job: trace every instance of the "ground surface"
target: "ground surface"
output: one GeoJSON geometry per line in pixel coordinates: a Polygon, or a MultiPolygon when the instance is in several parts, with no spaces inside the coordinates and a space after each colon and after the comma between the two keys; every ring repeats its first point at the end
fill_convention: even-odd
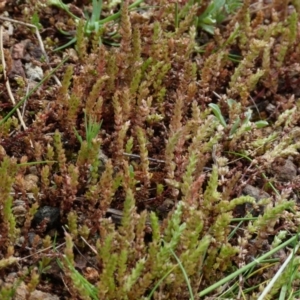
{"type": "MultiPolygon", "coordinates": [[[[89,237],[95,239],[98,231],[96,219],[112,217],[113,223],[120,223],[126,193],[120,188],[114,191],[114,197],[107,207],[87,202],[88,194],[84,186],[92,180],[89,176],[90,164],[81,163],[78,159],[80,144],[73,127],[81,136],[85,135],[83,108],[87,107],[93,84],[84,82],[80,91],[80,83],[94,71],[101,73],[106,66],[95,59],[100,52],[82,59],[72,46],[57,52],[52,50],[69,42],[69,37],[61,33],[58,29],[72,36],[76,29],[75,23],[63,10],[53,7],[43,8],[34,1],[2,1],[3,29],[1,36],[6,67],[2,64],[1,86],[0,103],[1,117],[5,117],[15,105],[12,99],[17,103],[38,83],[68,56],[68,60],[48,79],[34,92],[20,109],[24,126],[20,125],[16,111],[8,126],[1,125],[1,160],[5,155],[17,159],[17,163],[50,161],[49,146],[55,144],[56,154],[52,156],[53,160],[66,159],[65,165],[57,167],[52,163],[48,177],[43,163],[25,167],[17,172],[11,193],[14,199],[12,210],[20,232],[15,242],[10,244],[5,233],[1,235],[5,241],[0,248],[0,259],[13,255],[21,259],[18,264],[0,270],[3,288],[13,282],[18,286],[16,299],[25,299],[29,294],[28,282],[33,282],[32,271],[40,275],[35,294],[31,294],[30,299],[76,299],[75,293],[67,289],[70,283],[64,276],[55,259],[61,257],[65,239],[62,225],[70,224],[69,211],[76,212],[79,224],[87,226],[91,231],[89,237]],[[60,85],[70,64],[73,68],[73,76],[78,79],[72,88],[81,97],[76,119],[70,123],[60,85]],[[40,25],[41,39],[45,48],[46,57],[33,29],[24,24],[32,24],[35,12],[37,17],[35,22],[40,25]],[[29,217],[34,203],[38,203],[39,209],[33,220],[29,217]],[[61,133],[60,143],[56,141],[55,130],[61,133]],[[16,284],[17,279],[24,278],[26,283],[16,284]],[[69,164],[74,164],[78,169],[73,172],[69,164]],[[51,264],[46,263],[47,254],[52,260],[51,264]],[[71,184],[77,180],[76,191],[71,184]],[[52,250],[54,238],[57,251],[52,250]],[[69,176],[62,176],[64,168],[69,176]],[[46,235],[50,236],[49,240],[45,240],[46,235]],[[10,96],[8,81],[11,89],[10,96]]],[[[165,179],[179,180],[187,165],[188,152],[176,148],[174,161],[177,168],[173,177],[164,165],[167,159],[166,142],[180,124],[186,124],[191,118],[193,101],[204,111],[210,103],[219,103],[229,126],[226,131],[216,128],[222,135],[211,151],[202,154],[203,161],[196,166],[208,177],[199,180],[205,186],[214,164],[225,170],[219,172],[219,190],[230,199],[246,194],[258,200],[273,199],[266,205],[242,205],[232,210],[232,218],[244,218],[250,212],[254,218],[265,214],[264,208],[285,197],[294,202],[293,211],[297,214],[300,182],[299,175],[300,160],[296,150],[285,151],[292,144],[299,142],[299,115],[297,107],[300,94],[297,58],[299,58],[299,47],[295,46],[285,57],[279,68],[272,59],[278,54],[283,36],[274,37],[274,47],[262,46],[271,52],[269,74],[264,76],[244,98],[242,90],[236,91],[230,85],[234,71],[244,58],[248,58],[253,75],[259,68],[267,68],[262,54],[251,61],[247,47],[240,49],[238,43],[226,48],[226,55],[237,55],[237,60],[218,61],[213,55],[219,48],[218,40],[222,34],[229,38],[231,16],[220,25],[219,36],[213,36],[197,28],[197,45],[189,57],[199,70],[206,69],[207,78],[199,71],[194,78],[195,86],[188,90],[180,89],[183,74],[179,75],[186,62],[175,57],[185,52],[189,45],[178,42],[180,36],[173,37],[168,40],[168,50],[182,46],[170,59],[172,66],[162,80],[167,90],[164,103],[157,101],[151,108],[144,104],[144,109],[136,110],[130,118],[131,122],[128,133],[140,142],[131,149],[139,158],[131,156],[129,161],[135,169],[135,179],[141,184],[136,184],[135,195],[137,214],[145,210],[157,212],[162,222],[184,194],[184,188],[177,191],[170,181],[166,183],[165,179]],[[245,118],[246,107],[253,110],[252,121],[265,120],[270,125],[262,129],[254,128],[233,140],[228,139],[230,127],[234,123],[222,98],[227,93],[241,102],[244,109],[240,116],[245,118]],[[150,159],[148,167],[152,176],[145,178],[145,170],[140,162],[142,142],[133,126],[139,126],[147,132],[147,155],[150,159]],[[181,105],[182,115],[176,115],[176,99],[181,96],[180,92],[191,93],[193,100],[187,99],[181,105]],[[151,123],[135,116],[144,114],[148,115],[157,113],[164,116],[163,121],[151,123]],[[163,184],[163,193],[157,193],[157,183],[163,184]],[[276,147],[284,140],[280,152],[276,147]],[[271,159],[271,150],[278,151],[271,159]],[[277,136],[267,141],[275,131],[277,136]],[[283,112],[290,112],[289,116],[284,117],[283,112]],[[217,159],[226,156],[226,162],[217,159]]],[[[118,120],[116,107],[112,102],[112,95],[109,90],[106,95],[103,91],[104,104],[100,118],[103,123],[98,136],[101,140],[101,153],[91,155],[102,155],[100,160],[102,165],[110,158],[113,163],[111,178],[116,178],[123,166],[120,162],[125,148],[118,150],[118,145],[122,145],[115,132],[119,132],[126,120],[118,120]]],[[[270,231],[254,232],[244,257],[233,258],[238,266],[271,249],[274,236],[281,230],[288,230],[291,235],[296,232],[298,218],[288,208],[272,224],[270,231]]],[[[161,24],[171,16],[163,14],[163,6],[155,8],[156,1],[144,1],[155,6],[144,13],[144,11],[133,12],[132,23],[141,29],[142,43],[141,58],[146,59],[154,50],[150,42],[154,23],[162,15],[161,24]]],[[[96,282],[101,269],[89,247],[77,240],[77,244],[82,246],[81,251],[76,251],[76,268],[92,283],[96,282]]],[[[75,1],[70,3],[70,10],[78,17],[84,16],[84,11],[91,11],[91,6],[75,1]]],[[[110,43],[120,43],[119,37],[106,37],[105,51],[109,52],[118,49],[110,43]]],[[[114,86],[117,90],[133,74],[125,70],[114,86]]],[[[254,0],[251,6],[252,26],[260,22],[254,0]]],[[[291,12],[282,12],[277,4],[277,18],[283,21],[291,12]]],[[[151,240],[151,225],[146,220],[146,244],[151,240]]],[[[271,20],[268,4],[265,4],[265,27],[271,20]]],[[[247,282],[246,286],[254,286],[260,283],[260,278],[254,277],[247,282]]],[[[117,11],[118,7],[113,10],[105,9],[103,18],[117,11]]],[[[155,99],[159,97],[154,85],[149,87],[155,99]]],[[[182,139],[175,142],[182,146],[193,142],[182,139]]],[[[205,223],[214,222],[214,216],[211,212],[205,223]]],[[[165,47],[167,43],[158,41],[156,47],[165,47]]],[[[237,82],[250,77],[243,73],[237,82]]],[[[232,243],[240,246],[237,234],[232,243]]],[[[206,277],[202,284],[214,282],[206,277]]],[[[282,250],[283,261],[289,252],[282,250]]],[[[162,30],[173,30],[168,24],[162,30]]],[[[111,31],[119,29],[115,25],[111,25],[111,31]]],[[[156,50],[161,59],[165,55],[156,50]]],[[[87,53],[92,52],[90,44],[87,53]]],[[[268,275],[276,271],[276,266],[268,275]]],[[[267,220],[264,226],[270,226],[267,220]]],[[[299,29],[296,34],[299,40],[299,29]]]]}

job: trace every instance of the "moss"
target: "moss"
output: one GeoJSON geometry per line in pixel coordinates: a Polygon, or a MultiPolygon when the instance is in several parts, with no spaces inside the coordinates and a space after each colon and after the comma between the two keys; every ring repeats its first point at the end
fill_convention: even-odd
{"type": "MultiPolygon", "coordinates": [[[[59,227],[52,243],[60,242],[65,254],[58,253],[56,244],[49,250],[51,238],[33,240],[35,262],[40,259],[40,270],[46,270],[51,264],[48,256],[57,257],[71,296],[79,295],[82,299],[146,299],[150,294],[155,299],[186,299],[204,290],[262,253],[264,242],[269,241],[268,247],[272,248],[278,230],[284,225],[286,231],[295,234],[299,217],[296,205],[285,188],[295,197],[299,185],[296,179],[284,185],[274,179],[277,190],[269,191],[273,201],[268,201],[268,207],[257,217],[245,214],[245,203],[257,204],[253,197],[242,195],[244,184],[250,183],[263,189],[270,180],[270,166],[279,159],[294,158],[298,168],[298,152],[300,144],[294,131],[300,121],[296,96],[282,96],[281,90],[294,95],[297,91],[297,77],[299,56],[298,7],[287,17],[279,11],[279,2],[275,1],[254,17],[250,1],[244,1],[240,9],[218,28],[215,23],[205,28],[204,19],[198,18],[210,7],[210,1],[177,3],[182,12],[170,1],[161,1],[151,8],[141,5],[141,12],[131,12],[129,2],[125,0],[119,13],[112,14],[120,19],[118,34],[109,35],[115,24],[108,23],[96,32],[87,34],[84,21],[70,22],[68,26],[76,26],[76,59],[66,64],[61,84],[54,96],[49,94],[45,88],[39,95],[51,101],[47,107],[37,109],[35,121],[25,117],[31,128],[12,139],[9,135],[11,129],[19,127],[14,118],[0,124],[0,135],[2,140],[0,174],[0,213],[1,253],[0,263],[3,270],[19,260],[14,255],[21,235],[13,213],[13,202],[21,196],[28,212],[24,228],[23,246],[29,244],[30,223],[38,207],[58,208],[65,235],[59,227]],[[24,181],[25,175],[34,171],[38,179],[32,200],[28,200],[24,181]],[[89,263],[93,261],[95,266],[94,275],[89,275],[86,268],[75,268],[79,263],[78,253],[84,253],[89,263]],[[209,37],[209,44],[198,45],[202,28],[213,29],[214,37],[209,37]],[[32,170],[27,166],[19,167],[18,162],[48,161],[32,170]],[[166,202],[173,203],[166,213],[158,217],[154,212],[166,202]],[[108,46],[99,42],[108,38],[120,47],[108,46]],[[264,100],[276,107],[269,116],[264,100]],[[232,60],[232,53],[238,53],[240,60],[232,60]],[[30,140],[36,149],[30,148],[30,140]]],[[[29,292],[33,291],[44,278],[34,271],[29,274],[23,272],[29,292]]],[[[271,278],[275,268],[254,279],[260,283],[263,277],[271,278]]],[[[257,295],[259,288],[255,286],[253,291],[247,291],[249,296],[257,295]]],[[[36,229],[36,234],[45,235],[43,225],[36,229]]],[[[246,281],[240,283],[243,290],[248,288],[246,281]]],[[[285,283],[278,281],[277,291],[285,283]]],[[[236,287],[232,285],[233,294],[238,295],[236,287]]]]}

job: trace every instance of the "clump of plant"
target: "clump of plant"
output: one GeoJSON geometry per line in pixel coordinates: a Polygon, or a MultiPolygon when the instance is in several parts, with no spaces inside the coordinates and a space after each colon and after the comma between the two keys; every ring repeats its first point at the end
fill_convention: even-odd
{"type": "MultiPolygon", "coordinates": [[[[300,146],[295,129],[300,115],[293,96],[282,101],[274,115],[260,115],[259,102],[264,97],[273,104],[273,98],[279,99],[280,76],[293,76],[282,66],[293,66],[293,59],[288,56],[290,46],[299,56],[295,22],[299,18],[297,9],[277,23],[263,15],[252,20],[249,1],[245,1],[237,13],[223,30],[224,35],[216,35],[202,55],[195,53],[197,33],[193,18],[197,15],[195,7],[191,8],[192,14],[183,13],[174,28],[174,4],[167,1],[160,2],[151,13],[152,22],[143,22],[143,18],[130,12],[130,4],[124,0],[120,13],[120,48],[108,48],[102,44],[87,51],[83,41],[77,40],[77,51],[80,61],[66,66],[61,84],[48,106],[38,113],[31,129],[34,134],[26,133],[24,141],[33,140],[34,148],[31,152],[26,149],[31,160],[49,162],[35,168],[37,183],[34,188],[34,200],[26,202],[29,208],[48,206],[59,208],[60,214],[55,241],[50,249],[46,218],[34,229],[35,237],[32,243],[29,239],[30,213],[26,225],[24,245],[31,243],[36,260],[31,264],[40,266],[41,273],[47,274],[47,268],[55,263],[62,270],[64,282],[71,296],[85,299],[196,299],[204,296],[238,298],[242,294],[256,298],[262,293],[261,288],[252,284],[258,282],[269,293],[292,293],[297,284],[296,280],[287,285],[284,280],[299,266],[298,260],[288,260],[289,266],[276,283],[273,292],[261,277],[271,280],[281,262],[289,256],[286,246],[292,246],[297,250],[298,215],[293,189],[298,180],[282,183],[271,177],[270,166],[278,160],[294,159],[298,165],[298,150],[300,146]],[[259,198],[244,192],[245,184],[255,185],[271,197],[259,198]],[[228,53],[237,48],[243,59],[237,64],[228,58],[228,53]],[[275,81],[267,81],[275,71],[279,74],[275,81]],[[277,257],[279,249],[283,253],[281,258],[277,257]],[[257,272],[262,272],[264,276],[256,276],[257,272]]],[[[28,194],[22,177],[33,171],[27,165],[18,170],[15,160],[3,153],[0,168],[4,183],[1,201],[4,208],[2,214],[5,242],[1,247],[3,268],[9,267],[20,232],[12,212],[13,200],[17,200],[19,190],[24,198],[28,194]]],[[[213,1],[202,4],[203,11],[210,8],[211,18],[228,9],[229,1],[213,1]]],[[[32,272],[29,293],[37,286],[36,273],[32,272]]],[[[278,8],[273,7],[273,13],[279,14],[278,8]]],[[[186,5],[198,4],[191,0],[186,5]]]]}
{"type": "Polygon", "coordinates": [[[206,1],[203,3],[200,1],[189,0],[178,12],[177,9],[178,3],[176,3],[176,19],[180,19],[185,18],[190,11],[193,5],[197,5],[198,11],[197,15],[195,19],[195,26],[213,35],[216,28],[228,17],[235,13],[242,5],[242,1],[238,0],[220,0],[206,1]]]}
{"type": "MultiPolygon", "coordinates": [[[[80,18],[73,14],[70,10],[69,6],[65,4],[60,0],[48,0],[47,5],[51,6],[55,6],[63,10],[72,18],[75,23],[76,27],[76,35],[66,44],[56,49],[56,50],[60,50],[65,48],[74,44],[78,41],[78,45],[84,42],[81,40],[85,37],[88,37],[93,33],[97,34],[99,39],[98,44],[101,45],[101,33],[103,33],[103,27],[106,23],[111,22],[117,22],[120,18],[121,12],[119,11],[106,17],[107,18],[102,18],[102,9],[103,5],[102,0],[93,0],[92,3],[91,16],[87,15],[87,20],[84,21],[80,18]]],[[[129,5],[129,9],[133,9],[140,5],[144,0],[138,0],[129,5]]],[[[67,36],[69,34],[66,32],[67,36]]]]}

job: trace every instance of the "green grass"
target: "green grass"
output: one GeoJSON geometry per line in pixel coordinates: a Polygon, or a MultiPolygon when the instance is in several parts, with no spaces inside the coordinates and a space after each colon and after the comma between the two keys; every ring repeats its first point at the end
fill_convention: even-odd
{"type": "MultiPolygon", "coordinates": [[[[80,21],[82,20],[70,12],[69,7],[60,0],[48,0],[47,4],[50,6],[55,6],[63,10],[74,20],[77,25],[82,27],[84,34],[84,36],[89,37],[93,33],[98,33],[105,24],[111,22],[117,22],[120,20],[121,10],[105,18],[101,18],[102,9],[103,1],[101,0],[92,0],[92,14],[83,22],[80,21]]],[[[61,46],[56,48],[55,51],[59,51],[71,46],[77,42],[77,36],[73,36],[69,42],[61,46]]],[[[128,7],[130,11],[131,10],[139,6],[145,0],[137,0],[128,7]]],[[[61,32],[69,36],[69,33],[61,31],[61,32]]],[[[103,42],[99,39],[99,45],[103,42]]],[[[78,32],[78,27],[76,29],[78,32]]]]}

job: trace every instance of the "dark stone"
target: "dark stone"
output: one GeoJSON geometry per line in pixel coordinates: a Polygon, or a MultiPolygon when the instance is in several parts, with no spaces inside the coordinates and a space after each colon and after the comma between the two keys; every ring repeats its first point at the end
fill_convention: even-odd
{"type": "Polygon", "coordinates": [[[46,230],[49,230],[58,227],[60,222],[60,209],[56,207],[44,206],[42,207],[40,207],[34,216],[32,223],[33,227],[35,227],[41,225],[42,222],[46,222],[47,225],[46,230]]]}

